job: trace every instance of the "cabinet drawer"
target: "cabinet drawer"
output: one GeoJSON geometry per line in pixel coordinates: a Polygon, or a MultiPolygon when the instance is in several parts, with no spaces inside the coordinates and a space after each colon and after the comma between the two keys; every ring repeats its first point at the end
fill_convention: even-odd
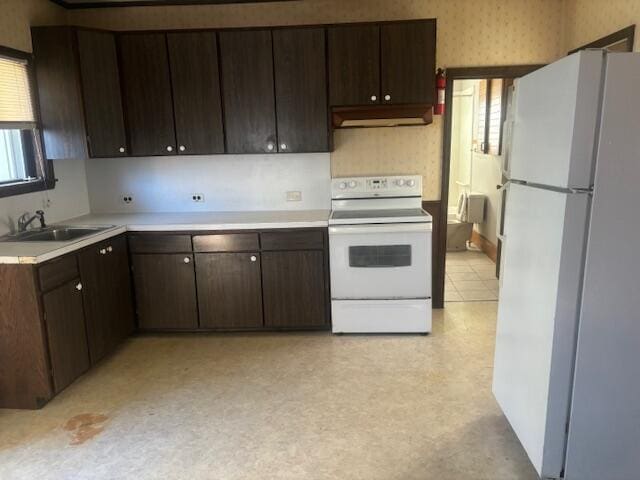
{"type": "Polygon", "coordinates": [[[246,251],[253,251],[259,249],[258,233],[241,233],[239,234],[223,234],[203,235],[193,236],[194,251],[199,252],[223,252],[246,251]]]}
{"type": "Polygon", "coordinates": [[[130,249],[132,253],[171,253],[192,252],[191,239],[189,235],[167,235],[145,234],[130,235],[129,240],[130,249]]]}
{"type": "Polygon", "coordinates": [[[41,291],[45,292],[74,279],[79,276],[79,273],[76,256],[74,255],[68,255],[55,260],[54,260],[43,265],[38,269],[38,273],[41,291]]]}
{"type": "Polygon", "coordinates": [[[261,242],[263,250],[299,250],[320,249],[324,249],[324,235],[322,231],[318,230],[299,230],[301,231],[279,232],[267,232],[261,233],[261,242]]]}

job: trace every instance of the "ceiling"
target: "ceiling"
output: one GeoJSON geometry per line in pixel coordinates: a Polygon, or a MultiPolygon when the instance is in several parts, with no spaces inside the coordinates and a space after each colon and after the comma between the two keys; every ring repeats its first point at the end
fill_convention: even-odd
{"type": "Polygon", "coordinates": [[[279,1],[293,1],[291,0],[50,0],[53,2],[66,8],[72,9],[77,8],[123,7],[134,6],[180,5],[225,4],[256,3],[279,1]]]}

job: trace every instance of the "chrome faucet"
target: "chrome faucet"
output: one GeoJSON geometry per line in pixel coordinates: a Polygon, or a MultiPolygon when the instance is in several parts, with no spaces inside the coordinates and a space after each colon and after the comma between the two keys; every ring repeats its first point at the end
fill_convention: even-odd
{"type": "Polygon", "coordinates": [[[46,225],[44,215],[44,211],[38,209],[32,217],[29,212],[27,212],[20,216],[18,220],[18,232],[22,232],[26,231],[27,227],[37,218],[39,219],[40,223],[40,228],[46,228],[46,225]]]}

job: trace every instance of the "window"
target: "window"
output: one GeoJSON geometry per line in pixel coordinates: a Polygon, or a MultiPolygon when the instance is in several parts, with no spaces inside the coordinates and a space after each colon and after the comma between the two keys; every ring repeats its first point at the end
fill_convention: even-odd
{"type": "Polygon", "coordinates": [[[0,197],[53,188],[51,164],[44,161],[41,144],[40,132],[35,105],[36,105],[32,77],[32,60],[30,54],[0,46],[0,197]]]}
{"type": "Polygon", "coordinates": [[[502,130],[506,110],[507,90],[513,83],[512,79],[495,78],[479,80],[478,89],[478,95],[477,118],[476,122],[477,128],[477,132],[474,138],[473,145],[474,152],[495,155],[501,154],[502,130]]]}

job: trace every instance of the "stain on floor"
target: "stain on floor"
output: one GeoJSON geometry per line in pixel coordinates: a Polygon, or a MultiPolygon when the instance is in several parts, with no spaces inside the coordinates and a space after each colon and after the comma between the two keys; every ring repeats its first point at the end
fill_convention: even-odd
{"type": "Polygon", "coordinates": [[[71,433],[72,439],[69,445],[81,445],[95,437],[103,431],[108,418],[106,415],[101,414],[83,413],[70,418],[65,424],[63,429],[71,433]]]}

